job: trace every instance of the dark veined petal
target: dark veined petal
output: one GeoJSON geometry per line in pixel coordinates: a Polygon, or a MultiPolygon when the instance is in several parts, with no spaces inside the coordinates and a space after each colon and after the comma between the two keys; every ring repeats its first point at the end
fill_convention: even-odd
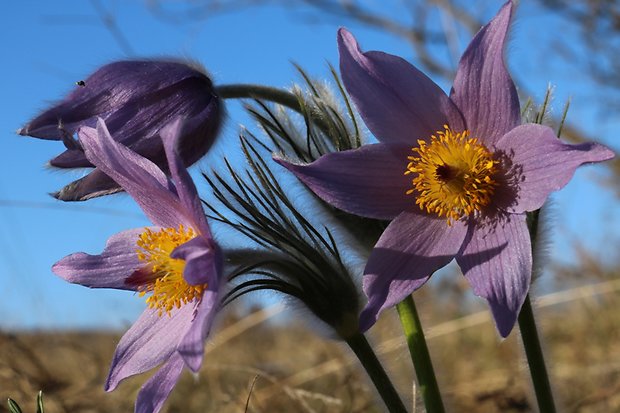
{"type": "MultiPolygon", "coordinates": [[[[206,124],[217,123],[219,127],[221,112],[221,104],[218,97],[214,94],[212,82],[202,73],[194,71],[195,76],[189,77],[140,99],[135,99],[127,105],[121,107],[109,116],[103,117],[109,128],[113,133],[116,140],[138,152],[135,145],[144,139],[153,137],[165,126],[179,117],[188,118],[196,117],[206,124]],[[215,109],[205,112],[204,108],[215,109]]],[[[196,148],[206,142],[213,143],[214,134],[205,134],[200,136],[194,135],[196,148]]],[[[161,141],[157,140],[152,143],[157,144],[161,151],[161,141]]],[[[204,151],[197,156],[202,157],[208,148],[204,147],[204,151]]]]}
{"type": "Polygon", "coordinates": [[[86,158],[84,154],[81,150],[77,149],[67,149],[59,155],[50,160],[49,164],[54,167],[63,168],[73,168],[92,167],[92,165],[86,158]]]}
{"type": "MultiPolygon", "coordinates": [[[[168,166],[159,132],[168,124],[178,118],[186,119],[183,135],[179,137],[178,151],[185,166],[189,166],[205,155],[215,140],[222,122],[223,103],[203,69],[189,62],[166,60],[137,60],[116,62],[103,66],[83,82],[78,82],[77,88],[61,102],[46,110],[18,131],[20,135],[63,141],[67,150],[52,159],[49,164],[58,168],[77,168],[93,166],[72,136],[81,128],[96,127],[97,118],[103,119],[114,140],[121,143],[157,165],[167,174],[168,166]]],[[[71,183],[55,194],[58,199],[65,201],[80,201],[117,192],[123,189],[111,179],[105,180],[101,173],[95,172],[89,176],[71,183]]]]}
{"type": "Polygon", "coordinates": [[[507,337],[513,327],[529,289],[531,279],[532,261],[530,237],[525,220],[525,214],[510,214],[505,219],[495,223],[488,223],[481,227],[474,225],[469,232],[462,249],[456,259],[463,273],[468,280],[475,294],[487,300],[491,308],[497,329],[502,337],[507,337]]]}
{"type": "Polygon", "coordinates": [[[175,353],[169,358],[147,382],[141,387],[136,400],[135,409],[135,413],[155,413],[159,412],[164,403],[178,381],[182,372],[185,363],[179,354],[175,353]]]}
{"type": "Polygon", "coordinates": [[[360,317],[360,330],[365,331],[377,321],[380,312],[397,304],[426,282],[435,271],[449,263],[459,251],[467,231],[465,224],[459,220],[448,227],[446,220],[412,213],[404,212],[391,222],[382,235],[371,253],[364,272],[363,289],[368,298],[368,302],[360,317]]]}
{"type": "Polygon", "coordinates": [[[187,332],[194,317],[194,306],[187,304],[178,309],[173,309],[169,315],[164,313],[159,317],[157,309],[146,309],[139,318],[123,336],[117,346],[105,387],[106,391],[113,391],[123,379],[152,369],[168,359],[173,355],[180,340],[187,332]]]}
{"type": "Polygon", "coordinates": [[[64,201],[84,201],[96,197],[104,195],[108,195],[120,192],[122,189],[113,179],[98,169],[94,169],[85,176],[70,183],[62,188],[58,191],[51,194],[54,198],[64,201]]]}
{"type": "Polygon", "coordinates": [[[221,254],[218,247],[213,240],[199,235],[174,249],[170,255],[171,258],[186,260],[183,276],[186,282],[191,285],[209,284],[219,279],[221,264],[221,254]]]}
{"type": "Polygon", "coordinates": [[[577,167],[586,163],[605,161],[614,157],[614,153],[609,149],[599,144],[593,143],[585,143],[577,145],[571,145],[563,143],[558,139],[552,129],[546,126],[534,124],[527,124],[516,127],[501,138],[496,145],[496,150],[505,160],[509,169],[508,178],[514,188],[508,188],[515,198],[511,206],[507,207],[509,211],[518,213],[535,210],[541,207],[551,192],[562,188],[569,182],[577,167]]]}
{"type": "Polygon", "coordinates": [[[164,227],[177,227],[181,223],[188,224],[186,213],[182,207],[176,194],[171,191],[167,177],[155,164],[113,140],[108,131],[104,122],[100,120],[96,131],[91,128],[82,128],[79,134],[82,145],[89,160],[106,174],[116,181],[121,187],[131,195],[154,224],[164,227]]]}
{"type": "Polygon", "coordinates": [[[161,136],[166,154],[171,176],[181,203],[193,221],[192,227],[199,230],[202,235],[206,237],[212,237],[197,190],[191,177],[184,165],[178,151],[179,138],[183,127],[183,121],[178,119],[161,130],[161,136]]]}
{"type": "Polygon", "coordinates": [[[183,61],[163,60],[134,60],[130,61],[119,61],[104,65],[87,78],[60,102],[43,112],[18,131],[19,134],[45,139],[60,140],[62,135],[59,129],[59,123],[67,134],[73,134],[79,127],[86,126],[94,127],[96,118],[101,117],[105,119],[115,138],[127,145],[154,134],[164,125],[179,116],[191,117],[196,115],[205,107],[213,104],[216,97],[213,92],[213,85],[202,69],[183,61]]]}
{"type": "Polygon", "coordinates": [[[411,148],[404,145],[389,145],[381,144],[364,145],[358,149],[330,153],[307,165],[293,164],[279,158],[273,158],[293,173],[318,196],[329,204],[353,214],[378,219],[392,219],[401,212],[415,207],[415,199],[405,194],[411,186],[411,178],[404,175],[408,162],[407,157],[411,152],[411,148]]]}
{"type": "Polygon", "coordinates": [[[136,241],[145,228],[125,231],[116,234],[109,238],[101,255],[91,255],[81,252],[72,254],[60,260],[52,266],[52,272],[69,282],[94,288],[134,289],[133,287],[125,283],[126,278],[142,266],[136,254],[137,245],[136,241]]]}
{"type": "Polygon", "coordinates": [[[190,117],[183,117],[183,132],[179,138],[179,142],[176,146],[180,157],[186,167],[193,164],[204,156],[212,146],[219,134],[224,113],[225,114],[223,100],[211,92],[212,98],[208,105],[199,112],[190,117]]]}
{"type": "Polygon", "coordinates": [[[488,145],[495,143],[498,139],[521,122],[519,102],[515,86],[506,68],[503,55],[505,42],[511,18],[513,4],[510,0],[502,8],[494,18],[476,34],[463,55],[459,63],[451,94],[451,98],[456,104],[465,118],[466,125],[472,136],[480,139],[488,145]]]}
{"type": "Polygon", "coordinates": [[[338,32],[338,46],[340,57],[340,71],[345,86],[370,131],[381,141],[387,143],[406,143],[413,146],[418,139],[427,139],[435,132],[443,129],[443,125],[448,124],[454,129],[462,129],[464,125],[460,113],[444,92],[429,78],[405,60],[397,56],[375,51],[362,53],[353,35],[342,27],[338,32]]]}
{"type": "Polygon", "coordinates": [[[215,315],[219,309],[220,301],[219,286],[217,283],[213,283],[208,290],[204,292],[203,296],[197,307],[195,316],[187,332],[183,337],[178,345],[177,349],[190,370],[194,372],[198,372],[202,363],[204,352],[205,341],[211,329],[215,315]]]}

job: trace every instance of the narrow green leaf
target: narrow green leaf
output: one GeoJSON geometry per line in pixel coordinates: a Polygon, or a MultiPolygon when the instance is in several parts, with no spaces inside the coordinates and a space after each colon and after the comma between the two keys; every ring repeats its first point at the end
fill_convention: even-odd
{"type": "Polygon", "coordinates": [[[37,413],[44,413],[43,394],[41,390],[40,390],[37,395],[37,413]]]}
{"type": "Polygon", "coordinates": [[[571,101],[570,97],[566,102],[558,128],[557,133],[558,138],[560,137],[566,120],[571,101]]]}
{"type": "Polygon", "coordinates": [[[9,413],[22,413],[22,411],[18,404],[13,400],[10,398],[8,398],[8,403],[9,413]]]}

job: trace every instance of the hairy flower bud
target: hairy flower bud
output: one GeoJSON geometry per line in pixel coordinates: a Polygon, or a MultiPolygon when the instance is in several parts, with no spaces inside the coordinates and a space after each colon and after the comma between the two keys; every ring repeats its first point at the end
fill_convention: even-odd
{"type": "MultiPolygon", "coordinates": [[[[151,160],[167,172],[163,146],[159,133],[161,129],[175,119],[181,117],[187,119],[179,143],[179,152],[186,167],[193,164],[207,152],[217,136],[223,112],[221,99],[216,95],[212,82],[203,71],[194,65],[182,61],[132,60],[111,63],[100,68],[85,80],[76,82],[76,88],[61,101],[36,117],[17,132],[21,135],[50,140],[62,140],[67,149],[49,162],[51,166],[59,168],[94,167],[85,156],[80,143],[73,137],[81,126],[95,127],[98,118],[103,118],[113,138],[135,152],[151,160]]],[[[65,201],[79,201],[120,191],[120,186],[97,168],[85,177],[73,182],[53,195],[65,201]]]]}

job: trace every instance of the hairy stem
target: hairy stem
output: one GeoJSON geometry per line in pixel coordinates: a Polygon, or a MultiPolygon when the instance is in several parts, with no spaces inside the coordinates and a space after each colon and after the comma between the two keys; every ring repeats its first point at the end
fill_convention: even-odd
{"type": "Polygon", "coordinates": [[[402,325],[418,380],[419,390],[428,413],[442,413],[445,411],[426,342],[415,304],[412,296],[409,296],[397,305],[397,308],[400,319],[402,325]]]}
{"type": "Polygon", "coordinates": [[[293,110],[301,113],[302,109],[297,96],[291,92],[281,89],[267,86],[251,84],[232,84],[230,85],[223,85],[216,87],[216,93],[224,99],[240,99],[247,98],[267,100],[287,107],[293,110]]]}
{"type": "MultiPolygon", "coordinates": [[[[532,305],[528,294],[518,317],[518,321],[521,335],[537,400],[539,411],[547,413],[555,413],[556,411],[549,378],[544,358],[541,344],[534,317],[532,305]]],[[[528,214],[528,226],[531,240],[533,260],[536,258],[534,253],[536,249],[536,245],[539,223],[540,209],[528,214]]]]}
{"type": "Polygon", "coordinates": [[[518,321],[531,376],[533,385],[537,400],[539,411],[547,413],[555,413],[556,411],[549,378],[545,363],[541,345],[534,318],[532,306],[528,294],[519,315],[518,321]]]}
{"type": "Polygon", "coordinates": [[[406,413],[407,411],[401,399],[371,347],[364,335],[360,333],[358,333],[346,339],[347,344],[354,352],[369,376],[388,409],[389,413],[406,413]]]}
{"type": "Polygon", "coordinates": [[[252,84],[233,84],[229,85],[223,85],[216,87],[216,92],[222,99],[257,99],[272,102],[283,106],[295,111],[304,116],[308,116],[317,127],[329,136],[330,129],[324,120],[315,116],[311,113],[308,113],[304,106],[300,102],[299,97],[293,93],[283,89],[260,85],[252,84]]]}

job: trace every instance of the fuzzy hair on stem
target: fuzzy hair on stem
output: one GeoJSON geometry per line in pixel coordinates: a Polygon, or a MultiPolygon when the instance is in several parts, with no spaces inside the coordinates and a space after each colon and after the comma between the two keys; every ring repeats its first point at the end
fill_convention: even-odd
{"type": "Polygon", "coordinates": [[[250,168],[240,173],[226,160],[226,174],[214,172],[210,176],[204,175],[222,209],[206,203],[213,219],[225,224],[237,231],[255,244],[257,248],[231,248],[225,257],[229,268],[228,277],[233,286],[223,301],[225,305],[250,292],[265,290],[275,291],[299,300],[319,319],[334,329],[338,336],[345,339],[358,331],[359,294],[352,275],[344,262],[332,232],[326,227],[320,228],[305,218],[303,213],[296,208],[265,161],[258,148],[256,138],[241,136],[241,146],[250,168]]]}

